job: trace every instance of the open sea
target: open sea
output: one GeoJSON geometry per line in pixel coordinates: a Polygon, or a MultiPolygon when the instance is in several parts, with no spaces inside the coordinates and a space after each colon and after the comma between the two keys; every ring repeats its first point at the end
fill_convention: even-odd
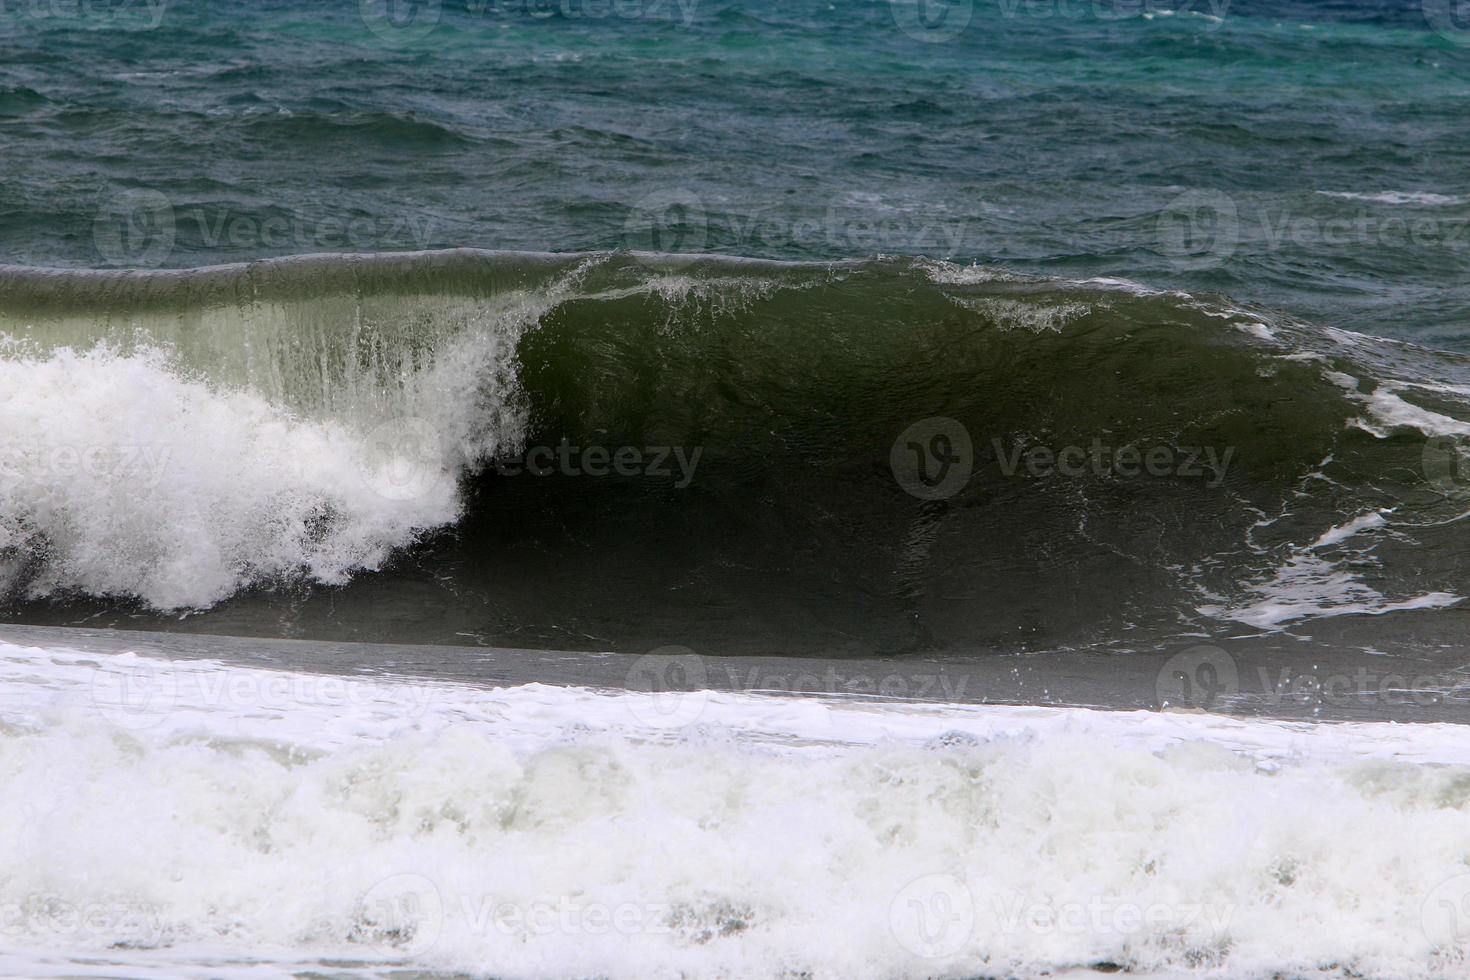
{"type": "Polygon", "coordinates": [[[915,977],[1470,977],[1470,11],[1451,0],[0,0],[0,977],[915,977]]]}

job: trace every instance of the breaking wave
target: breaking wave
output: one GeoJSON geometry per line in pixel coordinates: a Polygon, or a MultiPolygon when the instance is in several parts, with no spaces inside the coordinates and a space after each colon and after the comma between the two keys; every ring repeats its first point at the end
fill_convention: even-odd
{"type": "Polygon", "coordinates": [[[0,583],[16,602],[122,601],[158,611],[205,610],[240,594],[342,585],[369,571],[392,577],[405,554],[436,578],[504,605],[507,622],[575,621],[578,638],[631,643],[627,602],[644,603],[657,630],[714,618],[725,635],[836,650],[1070,646],[1226,624],[1267,629],[1307,618],[1458,603],[1470,485],[1463,444],[1470,431],[1470,363],[1463,357],[1303,323],[1271,312],[1115,280],[1059,281],[915,260],[881,259],[825,264],[619,253],[565,256],[461,251],[401,255],[319,256],[169,273],[0,270],[0,583]],[[612,567],[628,585],[596,587],[612,567]]]}

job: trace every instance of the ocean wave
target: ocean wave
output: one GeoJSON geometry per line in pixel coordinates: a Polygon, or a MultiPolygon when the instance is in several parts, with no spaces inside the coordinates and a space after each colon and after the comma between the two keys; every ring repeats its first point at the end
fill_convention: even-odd
{"type": "Polygon", "coordinates": [[[623,614],[585,599],[586,549],[623,568],[638,592],[682,580],[690,608],[736,607],[732,636],[800,635],[802,627],[867,637],[879,652],[1011,645],[1072,646],[1234,622],[1269,627],[1312,616],[1444,605],[1458,600],[1462,573],[1454,541],[1467,494],[1458,446],[1470,432],[1470,366],[1464,358],[1121,280],[1073,282],[905,259],[804,263],[622,253],[569,256],[461,251],[399,255],[325,256],[164,273],[0,269],[5,479],[0,481],[0,572],[13,596],[112,596],[161,610],[206,608],[250,588],[343,583],[414,548],[436,577],[541,617],[583,609],[587,637],[627,628],[623,614]],[[943,495],[911,492],[902,479],[901,434],[942,423],[967,439],[966,475],[943,495]],[[677,479],[587,479],[583,469],[528,480],[522,454],[561,448],[682,461],[677,479]],[[1382,513],[1387,526],[1350,557],[1312,546],[1362,513],[1382,513]],[[690,530],[663,568],[638,559],[648,540],[690,530]],[[764,596],[773,585],[830,609],[778,612],[764,596]],[[1141,475],[1145,458],[1171,463],[1141,475]],[[577,526],[573,540],[545,529],[577,526]]]}

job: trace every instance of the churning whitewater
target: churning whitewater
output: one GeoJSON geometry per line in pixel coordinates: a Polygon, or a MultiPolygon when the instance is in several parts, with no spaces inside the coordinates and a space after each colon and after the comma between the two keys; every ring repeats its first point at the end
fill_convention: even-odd
{"type": "Polygon", "coordinates": [[[275,976],[303,970],[381,977],[390,966],[519,977],[778,976],[844,977],[1031,976],[1104,965],[1147,975],[1205,966],[1242,976],[1444,977],[1467,969],[1443,904],[1470,897],[1470,735],[1456,725],[1301,724],[1181,714],[917,704],[696,692],[681,695],[533,686],[493,690],[368,676],[332,676],[0,644],[0,846],[11,858],[0,881],[1,972],[11,975],[275,976]]]}

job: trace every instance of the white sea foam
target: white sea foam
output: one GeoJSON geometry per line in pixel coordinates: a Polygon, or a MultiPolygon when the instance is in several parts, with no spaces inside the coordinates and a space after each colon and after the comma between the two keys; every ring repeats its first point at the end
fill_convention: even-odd
{"type": "Polygon", "coordinates": [[[13,975],[272,976],[330,960],[332,975],[381,975],[389,963],[497,977],[811,976],[816,978],[1032,975],[1103,962],[1172,975],[1191,964],[1233,976],[1323,973],[1399,978],[1462,975],[1467,967],[1455,912],[1470,872],[1470,728],[1450,725],[1300,724],[1189,714],[868,702],[702,692],[679,696],[535,686],[500,689],[339,678],[0,644],[0,971],[13,975]]]}
{"type": "Polygon", "coordinates": [[[520,437],[520,420],[505,401],[477,390],[484,362],[507,354],[482,336],[458,351],[451,347],[419,376],[403,382],[397,411],[340,420],[299,418],[250,389],[227,389],[183,373],[157,348],[68,350],[0,355],[0,573],[39,596],[60,590],[137,597],[160,609],[208,606],[252,583],[304,576],[324,583],[340,583],[356,570],[376,567],[423,531],[453,521],[459,513],[458,476],[465,465],[520,437]]]}
{"type": "MultiPolygon", "coordinates": [[[[1390,599],[1360,579],[1350,565],[1316,553],[1348,545],[1356,537],[1388,527],[1387,510],[1376,510],[1356,517],[1326,531],[1305,547],[1295,548],[1282,565],[1247,588],[1248,600],[1231,604],[1212,604],[1199,607],[1204,614],[1269,630],[1297,620],[1358,614],[1379,615],[1407,610],[1441,608],[1458,604],[1463,597],[1447,592],[1430,592],[1402,599],[1390,599]]],[[[1367,553],[1372,544],[1365,544],[1358,552],[1367,553]]]]}
{"type": "Polygon", "coordinates": [[[1384,527],[1387,523],[1383,511],[1374,511],[1359,516],[1341,525],[1332,528],[1325,532],[1311,545],[1310,549],[1324,548],[1339,544],[1362,532],[1384,527]]]}
{"type": "Polygon", "coordinates": [[[1470,196],[1460,195],[1450,195],[1426,192],[1392,191],[1370,192],[1343,192],[1317,191],[1320,195],[1335,198],[1393,205],[1406,205],[1439,206],[1461,204],[1470,201],[1470,196]]]}
{"type": "Polygon", "coordinates": [[[1025,302],[1008,299],[958,296],[950,297],[952,302],[987,317],[1001,329],[1019,329],[1035,333],[1052,332],[1059,333],[1072,322],[1093,312],[1095,308],[1088,303],[1045,303],[1025,302]]]}
{"type": "Polygon", "coordinates": [[[1236,324],[1236,328],[1241,331],[1263,340],[1272,341],[1276,340],[1276,333],[1266,324],[1256,321],[1245,323],[1240,323],[1236,324]]]}
{"type": "Polygon", "coordinates": [[[1405,386],[1392,384],[1382,384],[1363,400],[1373,420],[1360,420],[1356,423],[1365,430],[1383,439],[1395,429],[1412,428],[1427,436],[1470,436],[1470,423],[1422,408],[1406,401],[1397,394],[1405,386]]]}
{"type": "MultiPolygon", "coordinates": [[[[1308,618],[1323,618],[1346,615],[1378,615],[1409,610],[1443,608],[1458,604],[1463,597],[1447,592],[1432,592],[1393,601],[1363,581],[1349,569],[1338,563],[1312,555],[1303,550],[1293,555],[1266,579],[1249,587],[1250,602],[1230,606],[1210,605],[1199,608],[1205,614],[1265,629],[1272,629],[1287,623],[1308,618]]],[[[1333,542],[1320,540],[1311,547],[1320,547],[1333,542]]]]}

